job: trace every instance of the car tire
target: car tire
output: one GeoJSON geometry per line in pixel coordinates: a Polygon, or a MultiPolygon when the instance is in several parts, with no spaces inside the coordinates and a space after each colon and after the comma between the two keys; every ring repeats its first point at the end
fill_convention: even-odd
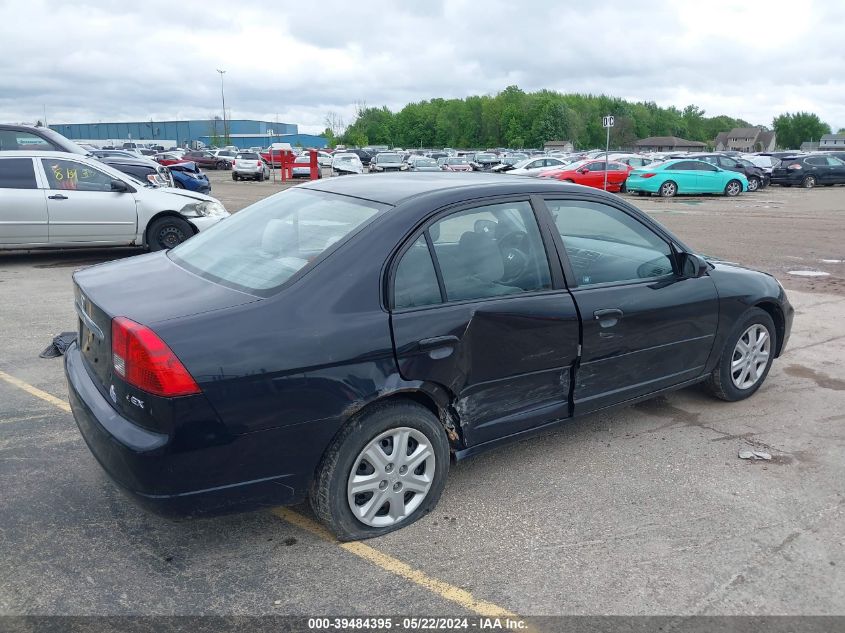
{"type": "Polygon", "coordinates": [[[342,541],[365,539],[382,535],[411,524],[435,507],[444,488],[450,463],[449,443],[442,424],[429,410],[414,402],[390,402],[371,406],[362,414],[354,416],[338,433],[323,456],[309,495],[311,505],[317,517],[342,541]],[[394,434],[396,438],[406,433],[408,446],[415,452],[425,442],[431,455],[412,470],[402,464],[402,458],[396,456],[394,434]],[[349,489],[352,476],[368,477],[373,475],[382,478],[373,488],[354,495],[349,489]],[[397,514],[408,507],[412,508],[406,516],[391,517],[392,501],[398,498],[397,514]],[[405,489],[412,481],[415,486],[428,485],[424,493],[405,489]],[[408,474],[428,480],[426,484],[419,484],[423,479],[406,479],[408,474]],[[378,457],[371,464],[365,452],[378,457]],[[389,442],[390,453],[385,452],[385,442],[389,442]]]}
{"type": "Polygon", "coordinates": [[[619,192],[622,193],[627,193],[627,187],[625,182],[623,182],[620,187],[619,192]]]}
{"type": "Polygon", "coordinates": [[[227,163],[224,161],[218,161],[214,167],[218,170],[222,170],[226,169],[227,163]]]}
{"type": "Polygon", "coordinates": [[[174,187],[180,189],[185,189],[185,186],[180,181],[176,180],[174,180],[174,187]]]}
{"type": "Polygon", "coordinates": [[[659,197],[673,197],[677,194],[678,190],[677,184],[674,181],[668,180],[662,183],[658,191],[659,197]]]}
{"type": "Polygon", "coordinates": [[[263,171],[259,173],[258,173],[256,177],[256,180],[260,182],[264,181],[264,175],[263,171]]]}
{"type": "Polygon", "coordinates": [[[648,192],[644,191],[637,191],[635,192],[637,196],[644,197],[648,195],[648,192]]]}
{"type": "MultiPolygon", "coordinates": [[[[773,320],[766,311],[755,307],[747,311],[737,322],[726,341],[717,364],[706,380],[705,385],[710,393],[719,399],[732,402],[747,398],[754,394],[764,382],[772,364],[777,346],[777,334],[773,320]],[[743,350],[739,344],[741,340],[746,343],[750,340],[754,340],[755,336],[749,336],[749,332],[760,332],[762,327],[767,331],[768,340],[764,365],[760,361],[761,357],[759,353],[755,356],[743,356],[743,350]],[[746,367],[753,364],[756,378],[750,385],[741,380],[746,367]],[[746,363],[739,363],[743,358],[747,358],[746,363]]],[[[752,377],[748,374],[747,379],[752,377]]]]}
{"type": "Polygon", "coordinates": [[[238,173],[234,172],[232,174],[232,180],[234,181],[238,181],[239,179],[238,173]]]}
{"type": "Polygon", "coordinates": [[[734,179],[729,181],[726,185],[724,190],[724,194],[729,197],[736,197],[742,193],[742,183],[738,180],[734,179]]]}
{"type": "Polygon", "coordinates": [[[148,226],[147,231],[147,244],[150,251],[157,251],[170,249],[190,238],[194,233],[187,221],[181,218],[173,216],[164,216],[157,219],[148,226]]]}
{"type": "Polygon", "coordinates": [[[804,177],[801,183],[801,186],[806,189],[814,188],[817,183],[816,177],[812,175],[807,175],[809,176],[804,177]]]}
{"type": "Polygon", "coordinates": [[[762,188],[760,179],[755,177],[750,177],[752,178],[748,178],[748,192],[755,192],[762,188]]]}

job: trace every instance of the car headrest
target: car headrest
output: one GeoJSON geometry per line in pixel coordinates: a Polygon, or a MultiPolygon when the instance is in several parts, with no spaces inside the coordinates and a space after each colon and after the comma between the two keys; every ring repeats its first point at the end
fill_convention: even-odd
{"type": "Polygon", "coordinates": [[[439,222],[430,226],[428,230],[431,238],[432,242],[438,242],[440,235],[440,224],[439,222]]]}
{"type": "Polygon", "coordinates": [[[296,239],[296,231],[293,223],[287,220],[277,219],[271,219],[267,224],[263,232],[261,242],[261,249],[265,255],[272,257],[277,256],[283,252],[290,254],[295,251],[296,239]]]}
{"type": "Polygon", "coordinates": [[[504,274],[504,264],[502,256],[494,240],[489,234],[477,233],[473,231],[464,232],[459,241],[461,257],[465,268],[478,277],[489,282],[500,281],[504,274]]]}

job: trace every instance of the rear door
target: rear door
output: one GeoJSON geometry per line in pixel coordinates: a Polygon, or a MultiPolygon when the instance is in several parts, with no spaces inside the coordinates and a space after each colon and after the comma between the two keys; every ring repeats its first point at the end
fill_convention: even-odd
{"type": "Polygon", "coordinates": [[[665,237],[623,206],[567,196],[558,198],[549,196],[545,201],[557,229],[558,246],[567,272],[571,291],[579,310],[583,330],[582,353],[573,391],[574,413],[578,415],[630,400],[701,376],[711,352],[718,320],[718,295],[711,277],[683,278],[675,269],[673,248],[665,237]]]}
{"type": "Polygon", "coordinates": [[[48,221],[46,197],[45,191],[37,186],[34,159],[29,157],[11,158],[0,158],[0,245],[23,244],[43,244],[48,242],[48,221]]]}
{"type": "Polygon", "coordinates": [[[573,299],[564,286],[559,268],[550,267],[547,251],[554,248],[548,227],[541,233],[530,201],[526,199],[481,202],[437,216],[421,233],[411,239],[393,267],[391,317],[397,363],[403,379],[439,384],[450,392],[468,445],[478,444],[569,416],[572,367],[578,355],[579,323],[573,299]]]}
{"type": "Polygon", "coordinates": [[[128,243],[135,239],[137,234],[137,220],[136,203],[133,194],[111,191],[112,176],[85,163],[70,159],[50,157],[39,160],[47,186],[47,206],[49,222],[49,242],[58,244],[79,242],[128,243]]]}

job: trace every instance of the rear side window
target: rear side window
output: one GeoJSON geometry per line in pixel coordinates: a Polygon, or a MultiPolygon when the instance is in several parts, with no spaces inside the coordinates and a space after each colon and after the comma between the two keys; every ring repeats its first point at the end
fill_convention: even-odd
{"type": "Polygon", "coordinates": [[[809,157],[811,158],[806,158],[804,162],[809,165],[816,166],[827,166],[827,161],[825,157],[809,157]]]}
{"type": "Polygon", "coordinates": [[[12,159],[0,159],[0,188],[5,189],[36,189],[37,187],[34,171],[33,162],[30,158],[12,159]]]}
{"type": "Polygon", "coordinates": [[[425,306],[440,303],[441,299],[440,289],[432,259],[424,237],[420,237],[404,254],[396,270],[394,285],[394,307],[398,309],[425,306]]]}
{"type": "Polygon", "coordinates": [[[543,290],[551,288],[550,270],[538,227],[531,208],[527,202],[521,201],[484,206],[453,214],[433,224],[429,230],[440,269],[448,301],[479,299],[543,290]]]}
{"type": "Polygon", "coordinates": [[[174,262],[207,279],[261,296],[268,296],[300,270],[387,207],[383,204],[327,193],[294,188],[265,199],[200,233],[168,253],[174,262]]]}

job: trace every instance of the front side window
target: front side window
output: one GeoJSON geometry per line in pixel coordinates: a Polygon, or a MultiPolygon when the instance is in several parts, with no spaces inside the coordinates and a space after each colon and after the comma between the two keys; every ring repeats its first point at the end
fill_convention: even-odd
{"type": "Polygon", "coordinates": [[[34,170],[32,159],[28,158],[14,158],[10,159],[0,159],[0,189],[36,189],[37,185],[34,170]]]}
{"type": "Polygon", "coordinates": [[[169,252],[170,257],[178,264],[207,279],[262,296],[268,296],[297,272],[387,207],[382,204],[333,194],[294,188],[265,199],[200,233],[169,252]]]}
{"type": "Polygon", "coordinates": [[[433,224],[429,230],[442,275],[447,301],[478,299],[550,289],[551,285],[549,265],[534,215],[528,202],[522,201],[484,206],[453,214],[433,224]]]}
{"type": "Polygon", "coordinates": [[[38,135],[24,131],[0,130],[0,151],[63,151],[62,148],[56,146],[47,140],[38,135]]]}
{"type": "Polygon", "coordinates": [[[74,161],[52,158],[41,159],[50,189],[57,189],[87,191],[106,192],[112,191],[111,183],[115,178],[88,165],[74,161]]]}
{"type": "Polygon", "coordinates": [[[394,280],[394,307],[398,309],[425,306],[440,303],[442,298],[435,270],[428,246],[424,237],[419,237],[403,255],[397,268],[394,280]]]}
{"type": "Polygon", "coordinates": [[[637,281],[662,277],[673,273],[671,248],[666,242],[648,228],[621,210],[599,203],[569,200],[547,200],[547,205],[560,235],[578,285],[587,286],[604,283],[637,281]]]}

